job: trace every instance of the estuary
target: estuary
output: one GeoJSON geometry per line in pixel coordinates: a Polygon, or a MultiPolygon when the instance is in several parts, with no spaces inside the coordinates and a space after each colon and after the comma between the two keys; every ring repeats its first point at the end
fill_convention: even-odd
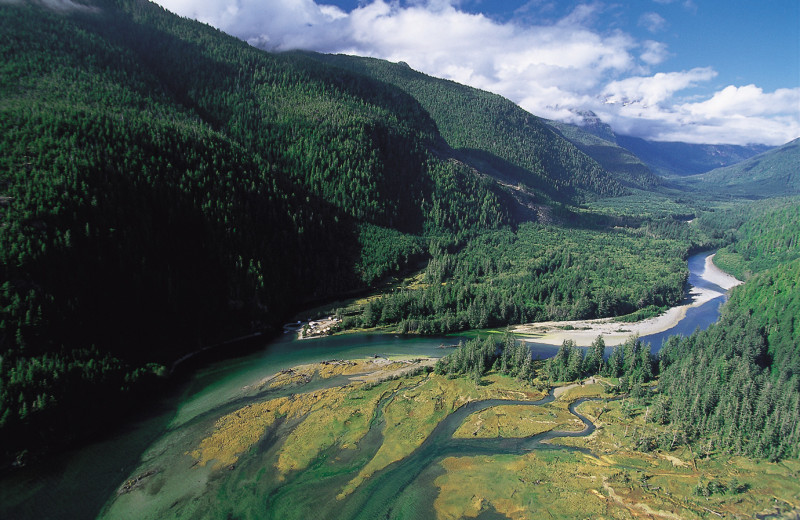
{"type": "MultiPolygon", "coordinates": [[[[589,435],[594,427],[581,415],[586,428],[567,433],[551,431],[514,439],[455,439],[452,435],[468,415],[502,403],[476,395],[469,403],[452,403],[453,411],[441,420],[421,445],[399,461],[382,466],[342,498],[341,491],[382,446],[383,402],[378,403],[363,437],[358,440],[357,448],[334,454],[323,449],[316,461],[330,456],[341,459],[329,467],[319,467],[310,472],[264,477],[278,455],[275,447],[280,436],[287,435],[289,424],[278,425],[248,450],[248,457],[220,472],[211,465],[198,467],[189,454],[220,418],[261,401],[290,396],[296,391],[314,392],[349,383],[341,376],[311,381],[300,389],[274,389],[264,385],[270,376],[303,365],[333,359],[437,358],[448,352],[440,347],[458,342],[458,338],[403,337],[383,334],[350,334],[296,342],[287,335],[246,356],[213,363],[196,370],[179,389],[154,404],[149,412],[133,419],[129,425],[79,449],[5,476],[0,487],[2,517],[14,518],[90,518],[101,514],[107,517],[159,517],[169,511],[177,517],[216,516],[210,505],[218,501],[243,503],[243,496],[249,497],[265,517],[285,517],[288,511],[279,505],[291,503],[296,516],[325,504],[329,517],[368,518],[373,513],[392,511],[403,516],[421,508],[429,515],[438,489],[432,484],[442,470],[435,462],[450,454],[514,454],[553,445],[541,443],[555,436],[589,435]],[[315,482],[322,473],[323,486],[315,482]],[[300,496],[308,496],[303,506],[300,496]]],[[[689,334],[697,327],[704,328],[717,319],[726,291],[702,276],[707,268],[708,252],[689,258],[690,284],[717,292],[700,305],[690,306],[673,328],[642,338],[658,350],[661,338],[673,333],[689,334]]],[[[534,358],[554,355],[557,345],[529,342],[534,358]]],[[[540,406],[552,401],[552,396],[539,399],[514,400],[504,396],[503,405],[540,406]]],[[[569,411],[576,414],[574,402],[569,411]]]]}

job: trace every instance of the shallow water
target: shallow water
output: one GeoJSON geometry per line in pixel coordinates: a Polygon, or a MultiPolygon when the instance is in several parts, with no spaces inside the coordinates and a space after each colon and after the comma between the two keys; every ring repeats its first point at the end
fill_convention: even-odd
{"type": "MultiPolygon", "coordinates": [[[[270,473],[276,454],[277,431],[271,433],[230,472],[213,473],[208,469],[195,468],[187,472],[191,459],[186,455],[218,417],[264,396],[250,386],[283,369],[302,364],[337,358],[341,359],[399,355],[438,357],[449,352],[438,347],[456,342],[457,338],[428,338],[359,334],[299,341],[284,336],[249,355],[215,363],[196,370],[186,382],[122,428],[97,441],[36,466],[30,466],[0,479],[0,518],[42,518],[57,519],[93,518],[102,513],[109,518],[160,518],[168,511],[170,517],[217,518],[223,513],[232,517],[254,515],[259,518],[374,518],[371,513],[409,518],[428,517],[436,494],[433,482],[442,470],[434,462],[446,454],[515,453],[540,447],[542,438],[518,439],[455,440],[451,435],[471,409],[460,410],[445,419],[430,438],[413,455],[377,473],[346,500],[338,503],[334,496],[372,456],[381,444],[380,428],[375,425],[356,450],[348,450],[347,460],[325,463],[277,484],[270,473]],[[116,491],[125,480],[140,475],[148,467],[159,471],[147,481],[147,502],[130,494],[116,500],[116,491]]],[[[704,328],[717,319],[724,295],[688,311],[685,319],[667,332],[643,337],[657,352],[664,338],[672,334],[690,334],[697,327],[704,328]]],[[[701,286],[708,283],[700,278],[708,252],[689,258],[690,283],[701,286]]],[[[556,354],[557,346],[532,344],[533,357],[547,358],[556,354]]],[[[486,403],[469,406],[490,406],[486,403]]]]}
{"type": "Polygon", "coordinates": [[[509,454],[520,455],[538,449],[554,450],[587,451],[581,449],[549,444],[549,440],[560,437],[581,437],[590,435],[596,428],[587,418],[576,411],[577,406],[588,399],[580,399],[569,406],[569,410],[583,422],[585,427],[582,431],[574,432],[551,431],[524,438],[453,438],[453,434],[469,415],[497,405],[533,406],[546,404],[554,400],[552,391],[548,396],[537,401],[512,401],[496,399],[469,402],[442,420],[427,439],[412,454],[377,473],[343,502],[331,518],[343,519],[406,518],[432,518],[436,515],[432,506],[437,490],[433,482],[440,472],[437,462],[449,456],[465,456],[509,454]]]}
{"type": "Polygon", "coordinates": [[[673,327],[663,332],[640,337],[642,340],[651,344],[653,354],[657,353],[661,348],[665,340],[669,337],[675,335],[689,336],[697,329],[704,330],[719,319],[721,305],[728,300],[727,291],[723,288],[700,277],[705,269],[705,260],[714,252],[703,252],[691,256],[688,261],[689,273],[688,284],[695,287],[706,288],[717,292],[721,295],[712,299],[699,306],[687,309],[685,317],[673,327]]]}
{"type": "Polygon", "coordinates": [[[129,424],[107,433],[105,437],[64,454],[52,457],[43,463],[29,466],[0,478],[0,519],[66,519],[95,518],[123,482],[135,474],[142,461],[185,445],[202,426],[255,397],[256,393],[244,388],[288,367],[335,358],[362,358],[375,355],[440,356],[448,352],[439,345],[454,343],[454,338],[405,338],[391,335],[361,334],[297,341],[285,336],[267,344],[260,350],[249,355],[215,363],[196,370],[180,388],[174,389],[153,405],[151,409],[132,418],[129,424]]]}

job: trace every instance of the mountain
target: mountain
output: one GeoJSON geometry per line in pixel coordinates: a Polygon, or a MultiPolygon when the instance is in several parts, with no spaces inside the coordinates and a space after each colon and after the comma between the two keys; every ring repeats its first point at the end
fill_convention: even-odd
{"type": "Polygon", "coordinates": [[[735,196],[752,197],[773,197],[800,194],[800,137],[778,148],[757,155],[734,165],[712,170],[696,177],[699,182],[698,187],[735,196]]]}
{"type": "Polygon", "coordinates": [[[360,285],[351,268],[358,256],[357,223],[421,231],[426,213],[421,201],[436,199],[425,150],[436,140],[434,125],[416,103],[395,103],[393,91],[365,78],[326,74],[294,58],[266,54],[207,26],[178,18],[146,2],[98,2],[91,8],[55,11],[24,4],[3,5],[2,153],[4,210],[0,262],[5,286],[2,349],[24,347],[31,353],[52,349],[52,339],[74,346],[111,344],[128,356],[162,351],[158,359],[170,359],[175,344],[203,342],[231,332],[231,322],[244,331],[259,314],[276,319],[306,297],[331,295],[360,285]]]}
{"type": "Polygon", "coordinates": [[[374,287],[375,282],[429,259],[424,288],[412,295],[407,288],[367,304],[362,321],[388,323],[418,313],[425,319],[404,320],[410,330],[454,330],[540,316],[596,316],[659,307],[680,299],[687,242],[665,238],[655,222],[646,234],[622,226],[607,234],[588,210],[571,211],[570,204],[627,193],[626,186],[647,187],[654,182],[646,167],[612,142],[600,121],[590,134],[544,121],[499,96],[421,74],[404,65],[371,59],[297,52],[278,54],[263,52],[206,25],[178,17],[145,0],[95,0],[91,2],[0,2],[0,241],[0,440],[5,458],[33,446],[66,442],[123,415],[148,392],[156,391],[168,365],[189,353],[238,337],[272,332],[300,307],[374,287]],[[523,222],[549,213],[570,216],[589,230],[559,229],[523,222]]]}
{"type": "Polygon", "coordinates": [[[537,202],[552,200],[580,201],[586,197],[621,195],[625,191],[621,183],[594,160],[548,126],[547,122],[525,111],[511,101],[500,96],[450,81],[435,78],[413,70],[405,63],[391,63],[384,60],[343,55],[326,55],[303,53],[310,58],[351,72],[357,72],[396,86],[412,96],[430,115],[448,146],[455,152],[454,157],[505,186],[513,186],[512,194],[521,199],[537,202]]]}
{"type": "Polygon", "coordinates": [[[617,144],[633,153],[655,173],[662,176],[684,176],[702,173],[718,168],[735,164],[771,148],[763,145],[750,145],[746,146],[693,144],[677,142],[660,142],[648,141],[637,137],[618,135],[616,139],[617,144]]]}
{"type": "Polygon", "coordinates": [[[651,190],[661,185],[661,179],[652,172],[648,166],[632,153],[616,143],[617,138],[610,126],[604,123],[592,113],[583,114],[584,120],[580,126],[550,120],[546,123],[560,135],[571,142],[582,151],[595,160],[619,182],[625,186],[647,190],[651,190]]]}
{"type": "Polygon", "coordinates": [[[371,280],[416,261],[425,250],[415,237],[425,232],[493,227],[510,222],[506,192],[459,163],[431,152],[447,148],[426,111],[401,90],[361,75],[343,73],[297,55],[269,55],[203,24],[179,18],[152,3],[133,0],[57,4],[3,3],[0,7],[0,216],[0,427],[4,448],[68,440],[96,422],[98,409],[106,419],[125,412],[136,390],[185,353],[240,335],[273,330],[305,302],[364,288],[371,280]],[[51,425],[63,423],[56,437],[51,425]]]}
{"type": "Polygon", "coordinates": [[[270,54],[204,24],[180,18],[144,0],[97,0],[90,3],[0,3],[0,259],[0,434],[7,454],[22,446],[68,440],[99,422],[124,414],[165,367],[188,352],[242,335],[273,331],[300,306],[367,288],[377,280],[428,257],[428,238],[438,237],[455,244],[471,233],[512,225],[536,215],[536,208],[625,192],[623,187],[592,159],[507,99],[423,77],[404,67],[371,60],[361,62],[386,72],[384,78],[326,63],[337,59],[305,53],[270,54]]]}

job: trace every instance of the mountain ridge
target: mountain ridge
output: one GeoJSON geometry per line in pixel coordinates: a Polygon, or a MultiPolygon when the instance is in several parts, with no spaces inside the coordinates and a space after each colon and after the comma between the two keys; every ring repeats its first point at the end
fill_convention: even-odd
{"type": "MultiPolygon", "coordinates": [[[[69,441],[97,422],[87,401],[112,416],[136,400],[136,388],[149,387],[166,365],[188,352],[254,331],[271,332],[306,302],[323,300],[364,288],[429,256],[428,241],[441,237],[455,247],[473,232],[511,226],[537,216],[475,163],[461,162],[464,152],[453,154],[426,108],[401,89],[368,76],[325,65],[301,53],[268,54],[205,24],[178,17],[150,2],[135,0],[94,0],[83,8],[55,9],[36,3],[0,3],[0,48],[5,58],[0,66],[0,378],[0,423],[6,454],[29,444],[69,441]],[[60,420],[66,425],[55,439],[51,425],[60,420]]],[[[537,123],[549,153],[531,186],[536,204],[547,207],[622,189],[593,160],[537,123]],[[559,169],[551,180],[548,169],[552,164],[559,169]]],[[[491,156],[480,156],[495,169],[509,166],[491,156]]],[[[535,165],[537,158],[513,146],[514,153],[535,165]]]]}
{"type": "Polygon", "coordinates": [[[732,145],[695,144],[679,142],[665,142],[649,141],[634,136],[617,135],[616,143],[629,151],[650,167],[653,172],[664,177],[678,177],[703,173],[715,168],[731,165],[768,150],[772,147],[762,145],[752,145],[748,146],[732,145]]]}
{"type": "Polygon", "coordinates": [[[759,154],[732,165],[715,169],[695,177],[690,177],[686,180],[704,189],[721,191],[732,196],[761,197],[770,197],[800,194],[800,174],[797,167],[800,162],[800,137],[781,146],[759,154]]]}
{"type": "Polygon", "coordinates": [[[567,139],[552,132],[546,121],[525,111],[515,104],[501,96],[446,80],[435,78],[412,69],[405,64],[395,64],[384,60],[343,55],[331,55],[303,52],[309,58],[347,70],[355,71],[394,85],[409,93],[431,114],[441,134],[451,148],[455,150],[459,159],[504,183],[525,185],[533,196],[541,200],[566,198],[573,199],[589,192],[600,196],[621,195],[625,189],[595,161],[584,154],[567,139]]]}

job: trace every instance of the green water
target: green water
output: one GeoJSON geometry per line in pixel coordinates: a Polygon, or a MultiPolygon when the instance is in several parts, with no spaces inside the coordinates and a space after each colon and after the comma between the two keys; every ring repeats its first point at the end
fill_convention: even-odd
{"type": "MultiPolygon", "coordinates": [[[[328,359],[362,358],[374,355],[441,356],[448,351],[437,348],[443,343],[452,344],[453,338],[403,338],[398,336],[363,334],[295,341],[286,336],[270,343],[251,355],[211,364],[196,371],[180,387],[153,404],[149,412],[131,418],[130,423],[83,447],[2,476],[0,480],[0,519],[70,519],[95,518],[127,479],[142,474],[139,468],[154,464],[165,469],[147,480],[154,482],[153,491],[159,486],[164,494],[181,494],[177,499],[182,503],[197,494],[208,481],[222,493],[233,493],[202,471],[192,471],[192,482],[174,472],[170,456],[180,457],[188,448],[194,449],[200,433],[222,415],[258,398],[258,393],[248,387],[285,368],[328,359]],[[173,474],[178,478],[171,480],[165,478],[173,474]]],[[[253,480],[258,472],[243,466],[240,472],[251,471],[253,480]]],[[[137,519],[137,513],[119,516],[137,519]]]]}
{"type": "MultiPolygon", "coordinates": [[[[468,414],[493,403],[474,403],[447,417],[419,449],[405,459],[378,472],[344,501],[335,500],[337,493],[371,459],[381,444],[382,419],[380,414],[374,418],[372,428],[356,450],[330,450],[320,456],[310,467],[279,482],[273,472],[281,437],[292,425],[277,425],[231,469],[213,473],[209,468],[193,467],[194,460],[185,453],[194,449],[219,417],[258,399],[278,397],[280,392],[259,393],[253,385],[284,368],[329,359],[353,359],[377,355],[440,356],[448,352],[437,347],[458,341],[452,338],[406,338],[389,335],[347,335],[297,342],[284,336],[250,355],[208,365],[193,372],[180,387],[153,404],[146,414],[131,418],[129,424],[84,447],[4,476],[0,481],[0,519],[160,518],[430,518],[436,491],[433,481],[442,473],[437,461],[449,454],[512,454],[540,448],[547,435],[528,439],[452,439],[452,433],[468,414]],[[137,492],[117,496],[117,491],[124,481],[152,471],[137,492]]],[[[533,345],[533,356],[550,357],[557,347],[533,345]]],[[[718,304],[702,310],[712,322],[718,317],[718,304]]],[[[689,260],[692,273],[703,254],[689,260]]],[[[328,386],[335,381],[315,383],[328,386]]]]}
{"type": "MultiPolygon", "coordinates": [[[[186,454],[208,430],[218,413],[210,413],[208,419],[196,418],[171,429],[144,454],[141,464],[133,475],[156,471],[139,490],[111,498],[100,516],[104,518],[238,518],[293,519],[323,518],[328,519],[432,518],[436,489],[432,482],[441,473],[437,462],[449,455],[520,454],[533,449],[565,449],[541,442],[556,436],[589,435],[595,427],[581,416],[586,426],[582,432],[549,433],[522,439],[456,439],[451,436],[469,414],[500,404],[539,405],[553,401],[553,394],[536,402],[524,401],[488,400],[469,403],[443,419],[420,447],[407,457],[378,472],[343,500],[337,500],[336,495],[376,453],[382,442],[383,419],[380,405],[366,437],[359,442],[356,450],[332,448],[320,455],[308,468],[279,480],[273,471],[282,437],[293,424],[279,425],[268,431],[262,441],[239,459],[233,468],[215,471],[194,465],[193,459],[186,454]]],[[[280,391],[273,390],[259,398],[275,397],[280,391]]],[[[223,414],[229,407],[225,406],[219,409],[223,414]]]]}
{"type": "Polygon", "coordinates": [[[404,518],[432,518],[435,514],[432,506],[437,489],[432,483],[440,473],[437,462],[448,456],[494,455],[505,454],[519,455],[531,450],[549,450],[586,451],[581,449],[549,444],[545,442],[556,437],[570,437],[589,436],[596,428],[588,419],[577,412],[575,408],[587,399],[581,399],[569,406],[570,411],[581,419],[585,427],[581,432],[549,432],[525,438],[478,438],[472,439],[452,438],[453,434],[468,415],[500,404],[526,406],[546,404],[553,401],[552,393],[545,398],[537,401],[488,400],[469,402],[442,420],[423,444],[410,455],[377,473],[362,485],[325,518],[345,519],[404,518]]]}

